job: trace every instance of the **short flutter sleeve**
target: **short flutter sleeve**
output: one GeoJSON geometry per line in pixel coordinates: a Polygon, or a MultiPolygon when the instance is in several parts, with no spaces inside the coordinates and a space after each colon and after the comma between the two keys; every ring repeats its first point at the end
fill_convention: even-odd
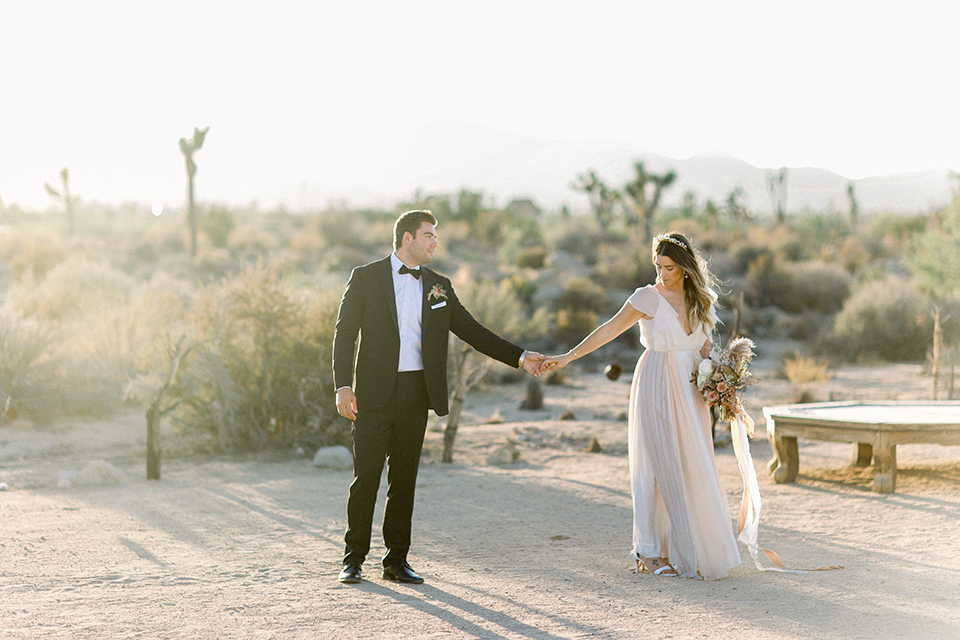
{"type": "Polygon", "coordinates": [[[659,303],[659,296],[653,284],[637,289],[627,300],[632,306],[645,315],[652,318],[655,314],[659,303]]]}

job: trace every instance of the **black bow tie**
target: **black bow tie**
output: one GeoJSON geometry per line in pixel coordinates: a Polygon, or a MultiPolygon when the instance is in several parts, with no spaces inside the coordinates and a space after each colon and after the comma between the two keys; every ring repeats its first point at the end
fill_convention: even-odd
{"type": "Polygon", "coordinates": [[[404,265],[398,270],[401,275],[405,274],[409,274],[418,280],[421,276],[421,269],[410,269],[408,266],[404,265]]]}

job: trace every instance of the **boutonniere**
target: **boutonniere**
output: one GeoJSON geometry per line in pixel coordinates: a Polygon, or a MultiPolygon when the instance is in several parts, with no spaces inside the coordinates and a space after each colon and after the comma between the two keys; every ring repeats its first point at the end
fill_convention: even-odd
{"type": "Polygon", "coordinates": [[[447,300],[447,295],[446,291],[442,288],[440,284],[435,284],[430,291],[427,296],[428,300],[447,300]]]}

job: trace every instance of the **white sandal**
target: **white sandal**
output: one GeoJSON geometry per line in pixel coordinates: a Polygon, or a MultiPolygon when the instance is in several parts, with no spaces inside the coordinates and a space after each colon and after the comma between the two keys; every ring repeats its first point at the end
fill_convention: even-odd
{"type": "MultiPolygon", "coordinates": [[[[657,568],[651,572],[647,565],[647,563],[641,556],[636,559],[638,569],[638,573],[652,573],[653,575],[665,577],[675,577],[679,576],[679,572],[667,562],[657,568]]],[[[650,564],[655,566],[661,564],[661,560],[658,558],[652,558],[648,560],[650,564]]]]}

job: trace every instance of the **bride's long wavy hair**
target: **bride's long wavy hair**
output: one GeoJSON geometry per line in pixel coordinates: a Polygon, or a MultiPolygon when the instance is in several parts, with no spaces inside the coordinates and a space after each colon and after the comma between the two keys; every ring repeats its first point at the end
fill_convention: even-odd
{"type": "Polygon", "coordinates": [[[716,280],[709,270],[707,263],[695,248],[688,238],[677,232],[669,232],[655,237],[653,241],[653,253],[652,258],[655,265],[658,254],[662,255],[674,261],[684,273],[683,288],[687,318],[691,329],[696,327],[698,321],[702,323],[709,334],[715,329],[717,297],[715,292],[716,280]]]}

